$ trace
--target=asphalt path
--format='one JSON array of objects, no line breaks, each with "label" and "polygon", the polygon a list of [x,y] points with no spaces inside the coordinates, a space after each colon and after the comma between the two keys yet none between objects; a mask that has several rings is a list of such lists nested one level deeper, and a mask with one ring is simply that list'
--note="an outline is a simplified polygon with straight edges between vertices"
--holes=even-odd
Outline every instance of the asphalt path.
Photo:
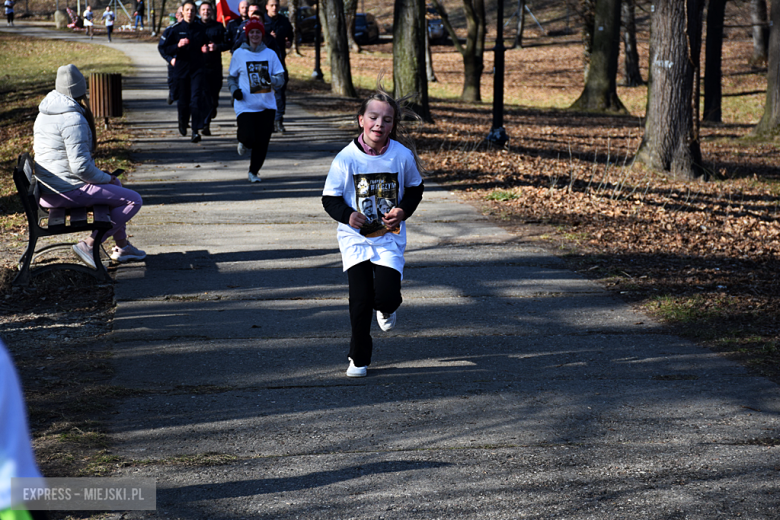
[{"label": "asphalt path", "polygon": [[260,184],[246,182],[248,159],[236,155],[235,122],[225,90],[213,135],[194,145],[177,133],[175,107],[166,105],[165,68],[153,45],[115,39],[111,46],[129,53],[137,74],[123,79],[126,114],[136,136],[132,151],[140,165],[128,182],[146,202],[129,227],[133,243],[148,252],[147,261],[118,268],[113,339],[118,402],[109,422],[111,453],[125,461],[115,475],[157,478],[157,511],[124,513],[120,518],[222,519],[353,518],[497,518],[693,519],[778,517],[778,386],[707,350],[667,333],[662,326],[577,274],[534,241],[509,234],[443,188],[427,181],[424,201],[409,223],[409,249],[397,329],[384,334],[374,325],[375,356],[366,379],[345,378],[349,332],[346,277],[341,269],[334,224],[321,208],[320,195],[330,161],[354,134],[338,120],[305,111],[306,98],[295,97],[286,117],[288,133],[274,135]]}]

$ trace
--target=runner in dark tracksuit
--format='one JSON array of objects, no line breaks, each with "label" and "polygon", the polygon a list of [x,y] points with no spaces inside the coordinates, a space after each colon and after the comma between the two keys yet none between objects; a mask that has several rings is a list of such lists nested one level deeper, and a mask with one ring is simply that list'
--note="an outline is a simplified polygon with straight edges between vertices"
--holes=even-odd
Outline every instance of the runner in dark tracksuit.
[{"label": "runner in dark tracksuit", "polygon": [[239,17],[230,19],[226,24],[227,38],[231,45],[231,54],[232,52],[232,45],[236,37],[238,28],[244,21],[248,19],[248,4],[247,0],[241,0],[238,5]]},{"label": "runner in dark tracksuit", "polygon": [[[170,106],[173,102],[178,100],[178,93],[177,82],[174,73],[174,67],[170,64],[174,58],[174,56],[166,54],[164,49],[167,41],[171,33],[180,22],[176,22],[176,23],[167,27],[163,32],[160,40],[158,44],[158,51],[162,58],[168,63],[167,70],[167,83],[169,91],[168,96],[168,103]],[[180,18],[180,12],[177,12],[177,18]]]},{"label": "runner in dark tracksuit", "polygon": [[289,75],[285,63],[287,45],[292,44],[293,34],[293,29],[291,24],[287,17],[278,14],[279,4],[279,0],[268,0],[266,4],[266,12],[264,16],[264,21],[266,34],[274,38],[277,45],[277,55],[285,70],[284,76],[285,80],[284,85],[280,88],[274,90],[277,106],[274,129],[275,132],[285,132],[283,121],[286,105],[286,89],[289,79]]},{"label": "runner in dark tracksuit", "polygon": [[195,4],[190,0],[185,0],[182,6],[183,20],[175,26],[163,47],[163,53],[175,57],[174,76],[177,84],[179,97],[177,102],[178,114],[178,124],[181,135],[186,136],[188,124],[190,120],[193,132],[192,141],[197,143],[201,140],[200,131],[205,125],[211,110],[211,102],[209,98],[205,79],[206,73],[204,48],[208,43],[208,38],[202,24],[195,19]]},{"label": "runner in dark tracksuit", "polygon": [[208,94],[212,109],[206,121],[202,134],[211,136],[210,127],[210,121],[217,116],[217,109],[223,76],[222,59],[222,52],[230,50],[231,46],[227,38],[225,27],[214,20],[215,12],[213,6],[208,2],[203,1],[199,9],[200,19],[209,41],[209,49],[205,56],[206,82]]},{"label": "runner in dark tracksuit", "polygon": [[234,44],[239,35],[239,29],[245,20],[240,18],[234,18],[229,21],[226,26],[226,40],[231,45],[230,49],[231,53],[234,52]]}]

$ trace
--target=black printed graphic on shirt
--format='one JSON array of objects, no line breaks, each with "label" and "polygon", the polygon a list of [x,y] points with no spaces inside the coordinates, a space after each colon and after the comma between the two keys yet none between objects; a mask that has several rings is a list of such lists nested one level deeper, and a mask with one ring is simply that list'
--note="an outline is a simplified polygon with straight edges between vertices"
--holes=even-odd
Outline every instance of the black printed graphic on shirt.
[{"label": "black printed graphic on shirt", "polygon": [[246,62],[246,68],[247,76],[249,80],[250,88],[250,93],[268,93],[272,91],[268,61],[260,61],[258,62]]},{"label": "black printed graphic on shirt", "polygon": [[398,173],[370,173],[368,174],[355,174],[353,178],[356,195],[356,206],[359,212],[366,216],[368,220],[360,230],[361,235],[372,237],[381,236],[389,232],[400,233],[400,227],[389,231],[380,219],[398,204]]}]

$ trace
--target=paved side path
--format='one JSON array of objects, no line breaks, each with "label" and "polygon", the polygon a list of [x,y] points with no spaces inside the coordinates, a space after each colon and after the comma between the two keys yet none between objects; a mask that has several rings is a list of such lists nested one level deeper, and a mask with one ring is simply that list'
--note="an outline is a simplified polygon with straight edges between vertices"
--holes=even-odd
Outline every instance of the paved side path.
[{"label": "paved side path", "polygon": [[177,135],[174,109],[165,105],[164,68],[152,45],[127,45],[139,75],[125,80],[124,99],[138,134],[134,154],[143,165],[129,178],[146,203],[131,225],[132,241],[150,254],[144,263],[119,267],[114,335],[115,385],[127,389],[110,422],[112,453],[134,463],[116,473],[158,479],[158,510],[154,513],[129,513],[126,518],[155,517],[177,519],[514,518],[777,518],[779,450],[760,441],[778,437],[778,386],[677,337],[572,272],[546,251],[507,234],[446,191],[429,184],[422,205],[409,224],[409,253],[398,327],[388,334],[375,329],[375,362],[364,380],[344,377],[349,330],[346,284],[335,239],[335,225],[321,209],[320,194],[329,163],[350,136],[332,128],[328,120],[291,106],[287,136],[274,136],[260,185],[246,182],[247,160],[236,156],[232,113],[224,101],[213,136],[196,145]]}]

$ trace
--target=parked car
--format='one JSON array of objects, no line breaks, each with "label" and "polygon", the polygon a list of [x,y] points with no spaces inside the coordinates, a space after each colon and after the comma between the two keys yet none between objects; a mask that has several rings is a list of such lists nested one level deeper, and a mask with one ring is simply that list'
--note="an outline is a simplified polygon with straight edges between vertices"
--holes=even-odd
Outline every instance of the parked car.
[{"label": "parked car", "polygon": [[[315,28],[317,24],[317,19],[316,12],[311,6],[302,6],[297,9],[296,15],[298,20],[298,26],[299,32],[296,36],[299,42],[314,42],[316,33]],[[279,14],[289,18],[289,13],[288,6],[280,9]]]},{"label": "parked car", "polygon": [[375,43],[379,41],[379,26],[374,16],[369,13],[357,13],[355,17],[354,28],[354,38],[356,43],[360,45],[367,45]]},{"label": "parked car", "polygon": [[446,37],[446,33],[445,28],[441,19],[429,19],[427,25],[429,40],[432,43],[440,43],[444,41]]},{"label": "parked car", "polygon": [[429,5],[426,9],[427,28],[429,40],[432,43],[442,43],[446,38],[446,32],[442,21],[438,13],[434,7]]}]

